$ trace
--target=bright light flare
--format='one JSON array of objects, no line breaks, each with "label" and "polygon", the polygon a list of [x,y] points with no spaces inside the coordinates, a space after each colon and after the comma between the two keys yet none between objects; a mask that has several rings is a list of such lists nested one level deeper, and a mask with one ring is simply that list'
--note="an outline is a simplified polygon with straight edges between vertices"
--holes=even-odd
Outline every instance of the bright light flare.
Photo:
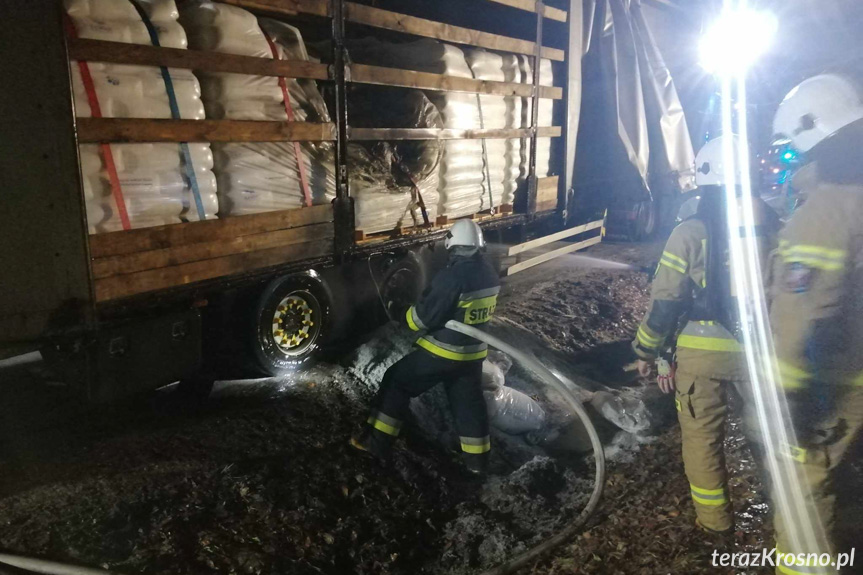
[{"label": "bright light flare", "polygon": [[760,57],[769,49],[778,29],[778,21],[772,13],[745,9],[724,11],[722,15],[703,36],[700,43],[700,64],[710,73],[727,76],[746,71]]},{"label": "bright light flare", "polygon": [[[728,51],[716,62],[721,80],[723,134],[739,134],[740,144],[735,154],[732,138],[725,138],[723,152],[726,169],[730,176],[725,184],[731,275],[735,292],[753,395],[754,410],[759,422],[759,434],[771,480],[771,499],[776,511],[782,515],[792,549],[783,552],[819,552],[828,549],[826,534],[815,509],[807,504],[812,497],[807,484],[801,482],[794,461],[788,456],[789,446],[797,444],[792,428],[786,424],[790,421],[788,408],[774,365],[775,354],[760,262],[751,181],[746,111],[746,71],[757,56],[752,43],[753,31],[759,31],[767,23],[766,18],[741,17],[742,14],[756,14],[746,9],[746,0],[737,0],[737,10],[732,9],[733,0],[724,0],[723,18],[705,39],[709,41],[707,45],[727,47]],[[777,27],[774,19],[769,27],[774,32],[758,40],[762,54]],[[739,167],[740,181],[735,181],[735,165]],[[733,102],[740,104],[740,110],[735,115]]]}]

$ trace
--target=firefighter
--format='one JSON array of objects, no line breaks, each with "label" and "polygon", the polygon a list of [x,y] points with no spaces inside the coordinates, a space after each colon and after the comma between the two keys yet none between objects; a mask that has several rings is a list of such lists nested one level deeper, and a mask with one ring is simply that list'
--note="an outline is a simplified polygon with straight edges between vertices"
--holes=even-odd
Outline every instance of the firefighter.
[{"label": "firefighter", "polygon": [[[730,394],[738,393],[745,402],[750,395],[747,387],[748,373],[739,334],[735,296],[728,258],[728,234],[725,186],[733,173],[735,183],[740,181],[741,171],[729,169],[723,153],[723,138],[717,138],[705,144],[696,157],[696,180],[700,197],[695,213],[674,229],[664,249],[653,281],[650,307],[631,345],[639,358],[638,371],[645,377],[649,375],[656,359],[659,386],[664,393],[675,392],[675,402],[682,433],[684,465],[697,516],[697,524],[703,531],[724,535],[731,533],[734,523],[728,487],[723,444]],[[759,256],[766,262],[780,224],[777,216],[761,199],[754,199],[753,210],[760,225],[755,227]],[[676,368],[659,356],[672,345],[676,335]],[[744,417],[744,424],[750,431],[756,427]],[[736,151],[739,144],[735,135],[730,147]],[[741,209],[739,196],[732,209]]]},{"label": "firefighter", "polygon": [[[858,155],[863,143],[863,90],[849,78],[833,74],[811,77],[792,90],[781,103],[774,120],[774,132],[790,139],[793,146],[804,155],[809,175],[795,184],[805,187],[806,202],[794,214],[780,236],[780,244],[774,267],[770,306],[778,379],[784,390],[796,442],[780,455],[795,460],[794,469],[804,487],[804,500],[811,520],[819,518],[824,528],[816,549],[797,549],[779,511],[774,519],[778,551],[785,553],[832,552],[832,533],[835,514],[835,497],[831,485],[837,467],[859,433],[863,419],[863,226],[863,166]],[[829,568],[802,565],[788,566],[780,564],[776,571],[787,574],[832,572]]]},{"label": "firefighter", "polygon": [[500,285],[498,274],[482,254],[485,244],[482,231],[474,221],[458,220],[446,235],[445,244],[450,256],[447,267],[437,274],[416,305],[410,307],[403,318],[412,331],[425,333],[416,340],[416,349],[388,369],[372,404],[373,408],[361,434],[350,441],[353,446],[386,460],[408,412],[410,399],[424,393],[440,382],[445,385],[459,435],[463,460],[468,471],[477,474],[485,473],[490,449],[488,416],[481,388],[482,363],[487,354],[487,344],[444,327],[448,320],[454,320],[480,328],[489,321],[494,313]]}]

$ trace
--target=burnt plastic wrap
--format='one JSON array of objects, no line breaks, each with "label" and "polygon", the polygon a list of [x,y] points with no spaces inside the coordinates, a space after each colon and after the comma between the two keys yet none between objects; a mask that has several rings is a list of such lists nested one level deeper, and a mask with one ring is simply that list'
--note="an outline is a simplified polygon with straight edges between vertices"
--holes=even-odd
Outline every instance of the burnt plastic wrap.
[{"label": "burnt plastic wrap", "polygon": [[482,387],[489,417],[489,423],[496,428],[511,435],[517,435],[540,430],[546,423],[546,413],[538,403],[529,396],[517,390],[505,386],[505,375],[512,363],[508,356],[496,351],[496,357],[490,357],[485,360],[482,367]]},{"label": "burnt plastic wrap", "polygon": [[[436,140],[351,142],[348,147],[350,184],[355,203],[356,228],[371,233],[424,223],[420,207],[420,199],[425,204],[429,221],[434,222],[439,201],[438,175],[442,154],[442,143]],[[369,86],[354,86],[350,93],[348,111],[352,126],[374,128],[443,128],[443,122],[437,109],[421,91]]]},{"label": "burnt plastic wrap", "polygon": [[[467,78],[473,78],[473,74],[467,64],[463,51],[458,47],[427,39],[397,44],[381,41],[374,38],[351,41],[348,46],[352,60],[359,63]],[[480,140],[447,140],[442,143],[443,152],[439,173],[439,190],[440,196],[438,212],[451,217],[458,217],[482,211],[486,194],[484,183],[484,166],[482,144]],[[442,128],[465,129],[480,129],[481,123],[476,95],[464,93],[429,91],[425,94],[437,108],[443,121]]]}]

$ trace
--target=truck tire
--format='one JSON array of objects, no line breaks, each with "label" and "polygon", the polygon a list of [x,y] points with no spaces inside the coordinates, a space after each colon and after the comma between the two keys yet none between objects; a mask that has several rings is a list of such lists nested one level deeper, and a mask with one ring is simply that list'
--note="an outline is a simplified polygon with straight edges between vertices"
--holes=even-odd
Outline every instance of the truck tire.
[{"label": "truck tire", "polygon": [[277,376],[288,374],[313,363],[325,335],[329,302],[326,288],[315,274],[282,277],[270,282],[259,295],[252,317],[251,336],[249,340],[253,368],[264,375]]},{"label": "truck tire", "polygon": [[649,239],[654,233],[656,229],[657,214],[656,203],[651,200],[646,200],[638,203],[633,206],[633,210],[635,213],[635,217],[631,224],[630,241],[644,241]]},{"label": "truck tire", "polygon": [[400,320],[409,306],[418,301],[425,283],[424,267],[416,255],[412,252],[394,262],[385,270],[383,279],[380,283],[380,298],[391,319]]}]

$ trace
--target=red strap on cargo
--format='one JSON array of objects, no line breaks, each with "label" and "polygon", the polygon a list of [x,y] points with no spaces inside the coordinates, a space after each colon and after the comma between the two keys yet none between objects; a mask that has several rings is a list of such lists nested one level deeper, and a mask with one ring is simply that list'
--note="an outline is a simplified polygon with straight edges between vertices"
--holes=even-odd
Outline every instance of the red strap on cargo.
[{"label": "red strap on cargo", "polygon": [[[102,142],[100,149],[109,179],[113,198],[116,204],[123,230],[130,230],[131,226],[119,178],[110,145]],[[93,79],[87,61],[79,61],[77,62],[88,101],[92,117],[101,118],[102,114]],[[64,24],[68,38],[77,38],[77,32],[73,22],[68,14],[64,13]]]},{"label": "red strap on cargo", "polygon": [[[305,159],[299,142],[295,141],[293,143],[297,163],[301,186],[303,190],[306,207],[312,207],[312,199],[308,180],[306,172]],[[295,121],[295,117],[291,106],[289,94],[285,77],[278,77],[278,82],[283,95],[285,110],[289,122]],[[271,51],[274,60],[281,60],[277,49],[273,41],[267,33],[262,31]]]}]

